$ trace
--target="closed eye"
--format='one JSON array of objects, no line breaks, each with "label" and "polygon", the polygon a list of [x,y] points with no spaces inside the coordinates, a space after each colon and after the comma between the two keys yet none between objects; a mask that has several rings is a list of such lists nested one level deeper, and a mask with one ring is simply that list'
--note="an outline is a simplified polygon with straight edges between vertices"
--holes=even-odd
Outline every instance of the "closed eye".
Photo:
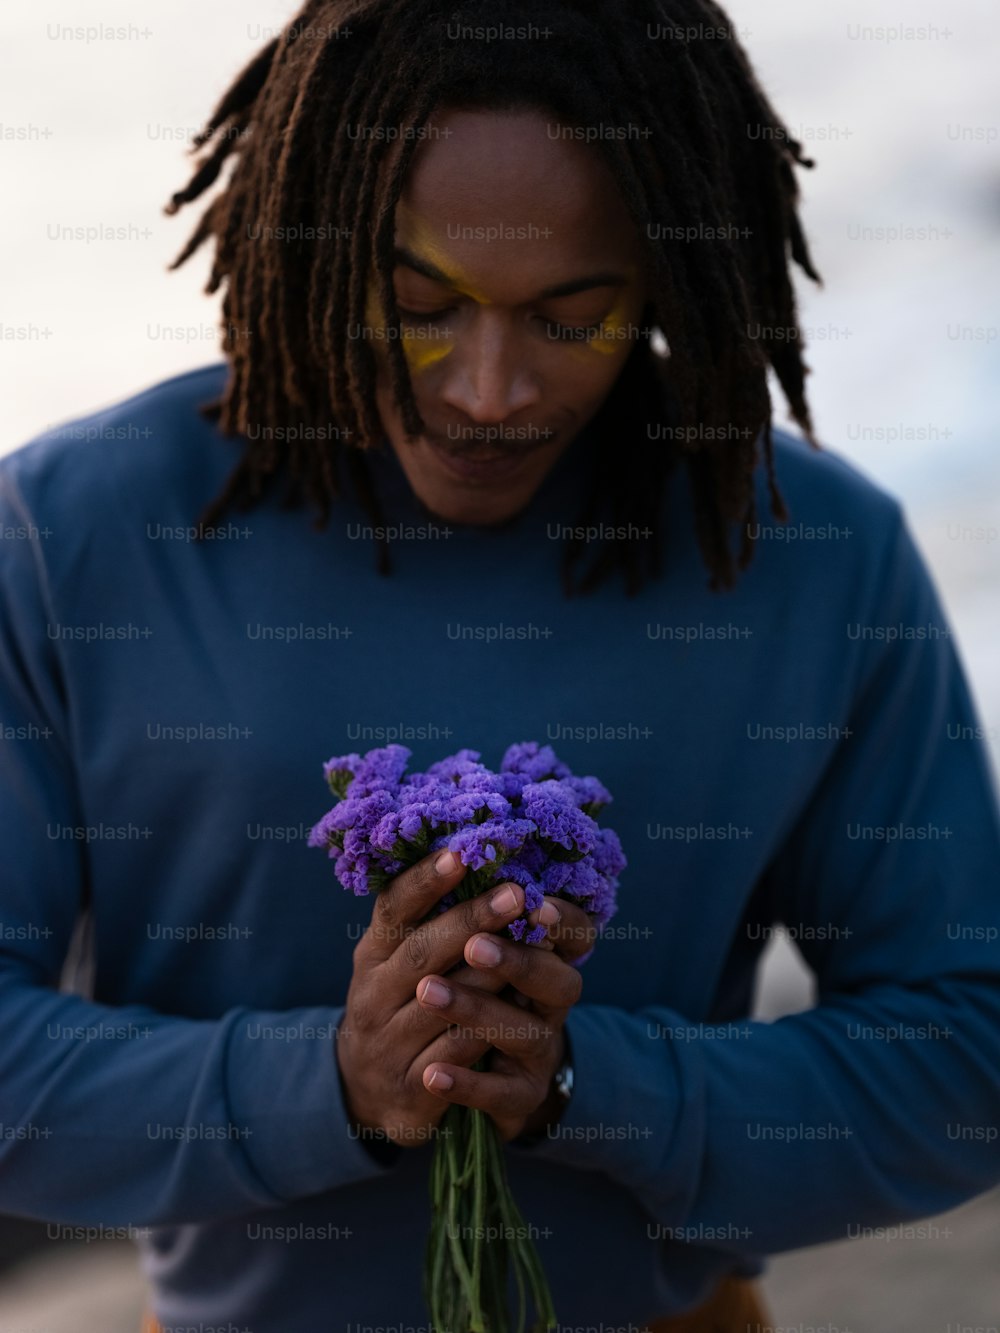
[{"label": "closed eye", "polygon": [[541,319],[548,337],[555,339],[568,341],[573,340],[584,340],[595,335],[601,328],[601,322],[587,325],[564,325],[549,320]]},{"label": "closed eye", "polygon": [[[596,334],[602,326],[602,321],[584,325],[563,324],[538,316],[534,316],[543,327],[547,337],[556,340],[584,340]],[[454,311],[454,307],[448,307],[435,311],[425,312],[411,310],[398,305],[400,316],[413,323],[430,324],[438,322]]]},{"label": "closed eye", "polygon": [[414,311],[398,306],[400,315],[416,322],[424,322],[431,323],[439,320],[453,311],[454,307],[448,307],[440,310],[428,312],[422,312]]}]

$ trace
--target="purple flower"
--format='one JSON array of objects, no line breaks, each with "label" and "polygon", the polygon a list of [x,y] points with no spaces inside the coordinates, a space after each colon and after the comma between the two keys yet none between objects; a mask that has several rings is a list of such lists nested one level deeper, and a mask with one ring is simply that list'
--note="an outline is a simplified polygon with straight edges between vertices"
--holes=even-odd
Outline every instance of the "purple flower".
[{"label": "purple flower", "polygon": [[594,863],[601,874],[613,879],[628,865],[618,837],[611,828],[602,827],[597,830],[597,841],[593,850]]},{"label": "purple flower", "polygon": [[312,828],[308,836],[307,845],[311,847],[331,847],[331,836],[334,826],[334,817],[339,807],[335,807],[324,815]]},{"label": "purple flower", "polygon": [[528,928],[527,916],[541,906],[545,894],[580,904],[601,927],[616,911],[617,876],[626,864],[617,835],[598,826],[593,815],[613,798],[594,776],[576,777],[548,746],[530,742],[509,746],[497,773],[480,763],[480,752],[466,748],[431,765],[425,772],[406,773],[411,751],[398,744],[332,758],[322,768],[337,802],[310,830],[309,845],[326,849],[342,887],[360,896],[379,891],[408,866],[445,846],[455,852],[468,870],[458,886],[435,903],[431,916],[506,880],[522,885],[526,902],[522,916],[506,928],[513,939],[536,943],[546,937],[545,927]]},{"label": "purple flower", "polygon": [[550,746],[540,746],[535,742],[526,742],[509,746],[501,762],[501,771],[525,775],[531,782],[540,782],[550,777],[562,778],[571,776],[570,769],[558,760]]},{"label": "purple flower", "polygon": [[539,837],[573,852],[584,854],[591,851],[596,841],[597,826],[594,820],[577,807],[570,792],[554,779],[532,784],[523,789],[522,814],[536,823]]},{"label": "purple flower", "polygon": [[606,788],[593,776],[578,777],[571,774],[562,778],[562,786],[574,792],[576,804],[588,814],[593,815],[602,807],[611,803],[613,798]]},{"label": "purple flower", "polygon": [[481,772],[489,772],[479,763],[480,757],[480,752],[469,749],[462,749],[453,756],[448,757],[433,764],[426,771],[427,776],[437,778],[443,781],[452,781],[456,782],[464,775]]},{"label": "purple flower", "polygon": [[334,795],[341,798],[345,795],[346,789],[361,763],[360,755],[354,753],[338,758],[333,758],[323,765],[324,776]]},{"label": "purple flower", "polygon": [[555,863],[545,870],[542,881],[545,894],[552,895],[557,894],[586,904],[599,890],[601,878],[590,857],[573,862]]},{"label": "purple flower", "polygon": [[529,820],[493,820],[463,828],[449,839],[448,846],[459,857],[463,864],[478,870],[489,862],[503,861],[519,850],[526,840],[534,831],[534,827]]},{"label": "purple flower", "polygon": [[355,770],[349,789],[354,797],[368,795],[379,790],[393,790],[398,786],[412,753],[407,747],[395,743],[367,752]]}]

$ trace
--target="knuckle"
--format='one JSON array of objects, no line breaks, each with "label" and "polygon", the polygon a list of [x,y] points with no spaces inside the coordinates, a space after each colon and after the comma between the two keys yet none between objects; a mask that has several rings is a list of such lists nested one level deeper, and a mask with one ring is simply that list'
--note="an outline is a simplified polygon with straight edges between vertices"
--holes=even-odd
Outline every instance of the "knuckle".
[{"label": "knuckle", "polygon": [[463,905],[462,923],[464,928],[471,934],[486,928],[486,926],[495,924],[495,917],[489,906],[489,898],[487,894],[482,894],[467,900]]},{"label": "knuckle", "polygon": [[425,932],[420,929],[406,935],[401,946],[403,953],[404,959],[408,966],[416,970],[422,970],[426,968],[429,955],[429,949],[428,940]]},{"label": "knuckle", "polygon": [[379,939],[391,938],[395,922],[394,895],[390,892],[384,891],[379,893],[374,904],[370,927],[370,931]]},{"label": "knuckle", "polygon": [[429,854],[405,872],[406,879],[405,888],[411,892],[415,891],[421,893],[440,881],[434,868],[435,854]]}]

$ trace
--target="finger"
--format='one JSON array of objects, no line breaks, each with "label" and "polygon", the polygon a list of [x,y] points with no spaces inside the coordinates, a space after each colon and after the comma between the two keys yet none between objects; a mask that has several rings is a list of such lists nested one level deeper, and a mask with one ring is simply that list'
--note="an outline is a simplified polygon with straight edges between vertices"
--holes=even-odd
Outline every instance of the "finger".
[{"label": "finger", "polygon": [[593,950],[598,936],[598,929],[592,917],[582,906],[564,899],[547,898],[546,902],[557,903],[561,919],[548,927],[548,935],[558,955],[568,962],[582,959]]},{"label": "finger", "polygon": [[[449,1102],[463,1105],[486,1112],[499,1119],[519,1120],[530,1116],[542,1102],[547,1092],[541,1078],[530,1079],[521,1074],[517,1075],[475,1071],[454,1065],[434,1061],[423,1072],[423,1085],[432,1094]],[[444,1086],[449,1079],[451,1086]]]},{"label": "finger", "polygon": [[501,937],[478,934],[469,939],[465,947],[464,957],[473,967],[496,973],[534,1004],[537,1013],[547,1019],[560,1019],[580,999],[583,983],[581,973],[560,957],[558,953],[528,948],[518,942],[505,940]]},{"label": "finger", "polygon": [[[388,1022],[386,1041],[399,1049],[423,1055],[429,1046],[448,1031],[453,1022],[445,1012],[417,999],[416,994],[421,991],[427,978],[421,978],[410,1001],[395,1011]],[[509,989],[503,978],[487,970],[471,968],[463,962],[447,973],[432,978],[453,990],[463,986],[468,993],[498,994]],[[459,1040],[456,1035],[446,1057],[453,1062],[470,1065],[489,1049],[489,1043],[470,1039]]]},{"label": "finger", "polygon": [[381,966],[379,977],[380,994],[396,1009],[412,999],[418,982],[428,974],[442,975],[463,958],[463,950],[470,936],[476,932],[500,930],[523,911],[524,890],[517,884],[501,884],[489,892],[455,905],[403,938],[394,952]]},{"label": "finger", "polygon": [[[497,996],[452,984],[445,986],[441,978],[429,978],[418,987],[417,1000],[421,1006],[449,1023],[448,1030],[424,1053],[428,1059],[465,1065],[465,1061],[450,1054],[451,1049],[463,1043],[493,1047],[518,1060],[537,1058],[555,1035],[556,1026],[540,1015],[523,1009]],[[444,999],[444,991],[449,992],[450,998]]]},{"label": "finger", "polygon": [[553,898],[545,898],[540,906],[528,914],[526,919],[532,931],[541,926],[546,929],[546,933],[542,939],[535,941],[528,941],[526,931],[522,941],[536,947],[551,949],[555,947],[551,937],[552,928],[560,921],[562,913],[560,904]]},{"label": "finger", "polygon": [[466,867],[451,853],[452,867],[443,872],[436,867],[443,854],[439,851],[428,855],[398,875],[376,896],[369,926],[355,948],[355,961],[361,958],[367,963],[384,961],[392,956],[402,940],[415,930],[439,900],[458,885],[466,872]]}]

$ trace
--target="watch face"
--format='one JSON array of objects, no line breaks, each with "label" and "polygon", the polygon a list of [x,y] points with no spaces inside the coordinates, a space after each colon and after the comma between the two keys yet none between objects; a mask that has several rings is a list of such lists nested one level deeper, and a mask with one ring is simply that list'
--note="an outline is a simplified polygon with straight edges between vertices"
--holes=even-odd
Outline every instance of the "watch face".
[{"label": "watch face", "polygon": [[557,1072],[555,1079],[556,1089],[561,1098],[568,1102],[572,1096],[573,1086],[573,1067],[569,1063],[561,1067]]}]

